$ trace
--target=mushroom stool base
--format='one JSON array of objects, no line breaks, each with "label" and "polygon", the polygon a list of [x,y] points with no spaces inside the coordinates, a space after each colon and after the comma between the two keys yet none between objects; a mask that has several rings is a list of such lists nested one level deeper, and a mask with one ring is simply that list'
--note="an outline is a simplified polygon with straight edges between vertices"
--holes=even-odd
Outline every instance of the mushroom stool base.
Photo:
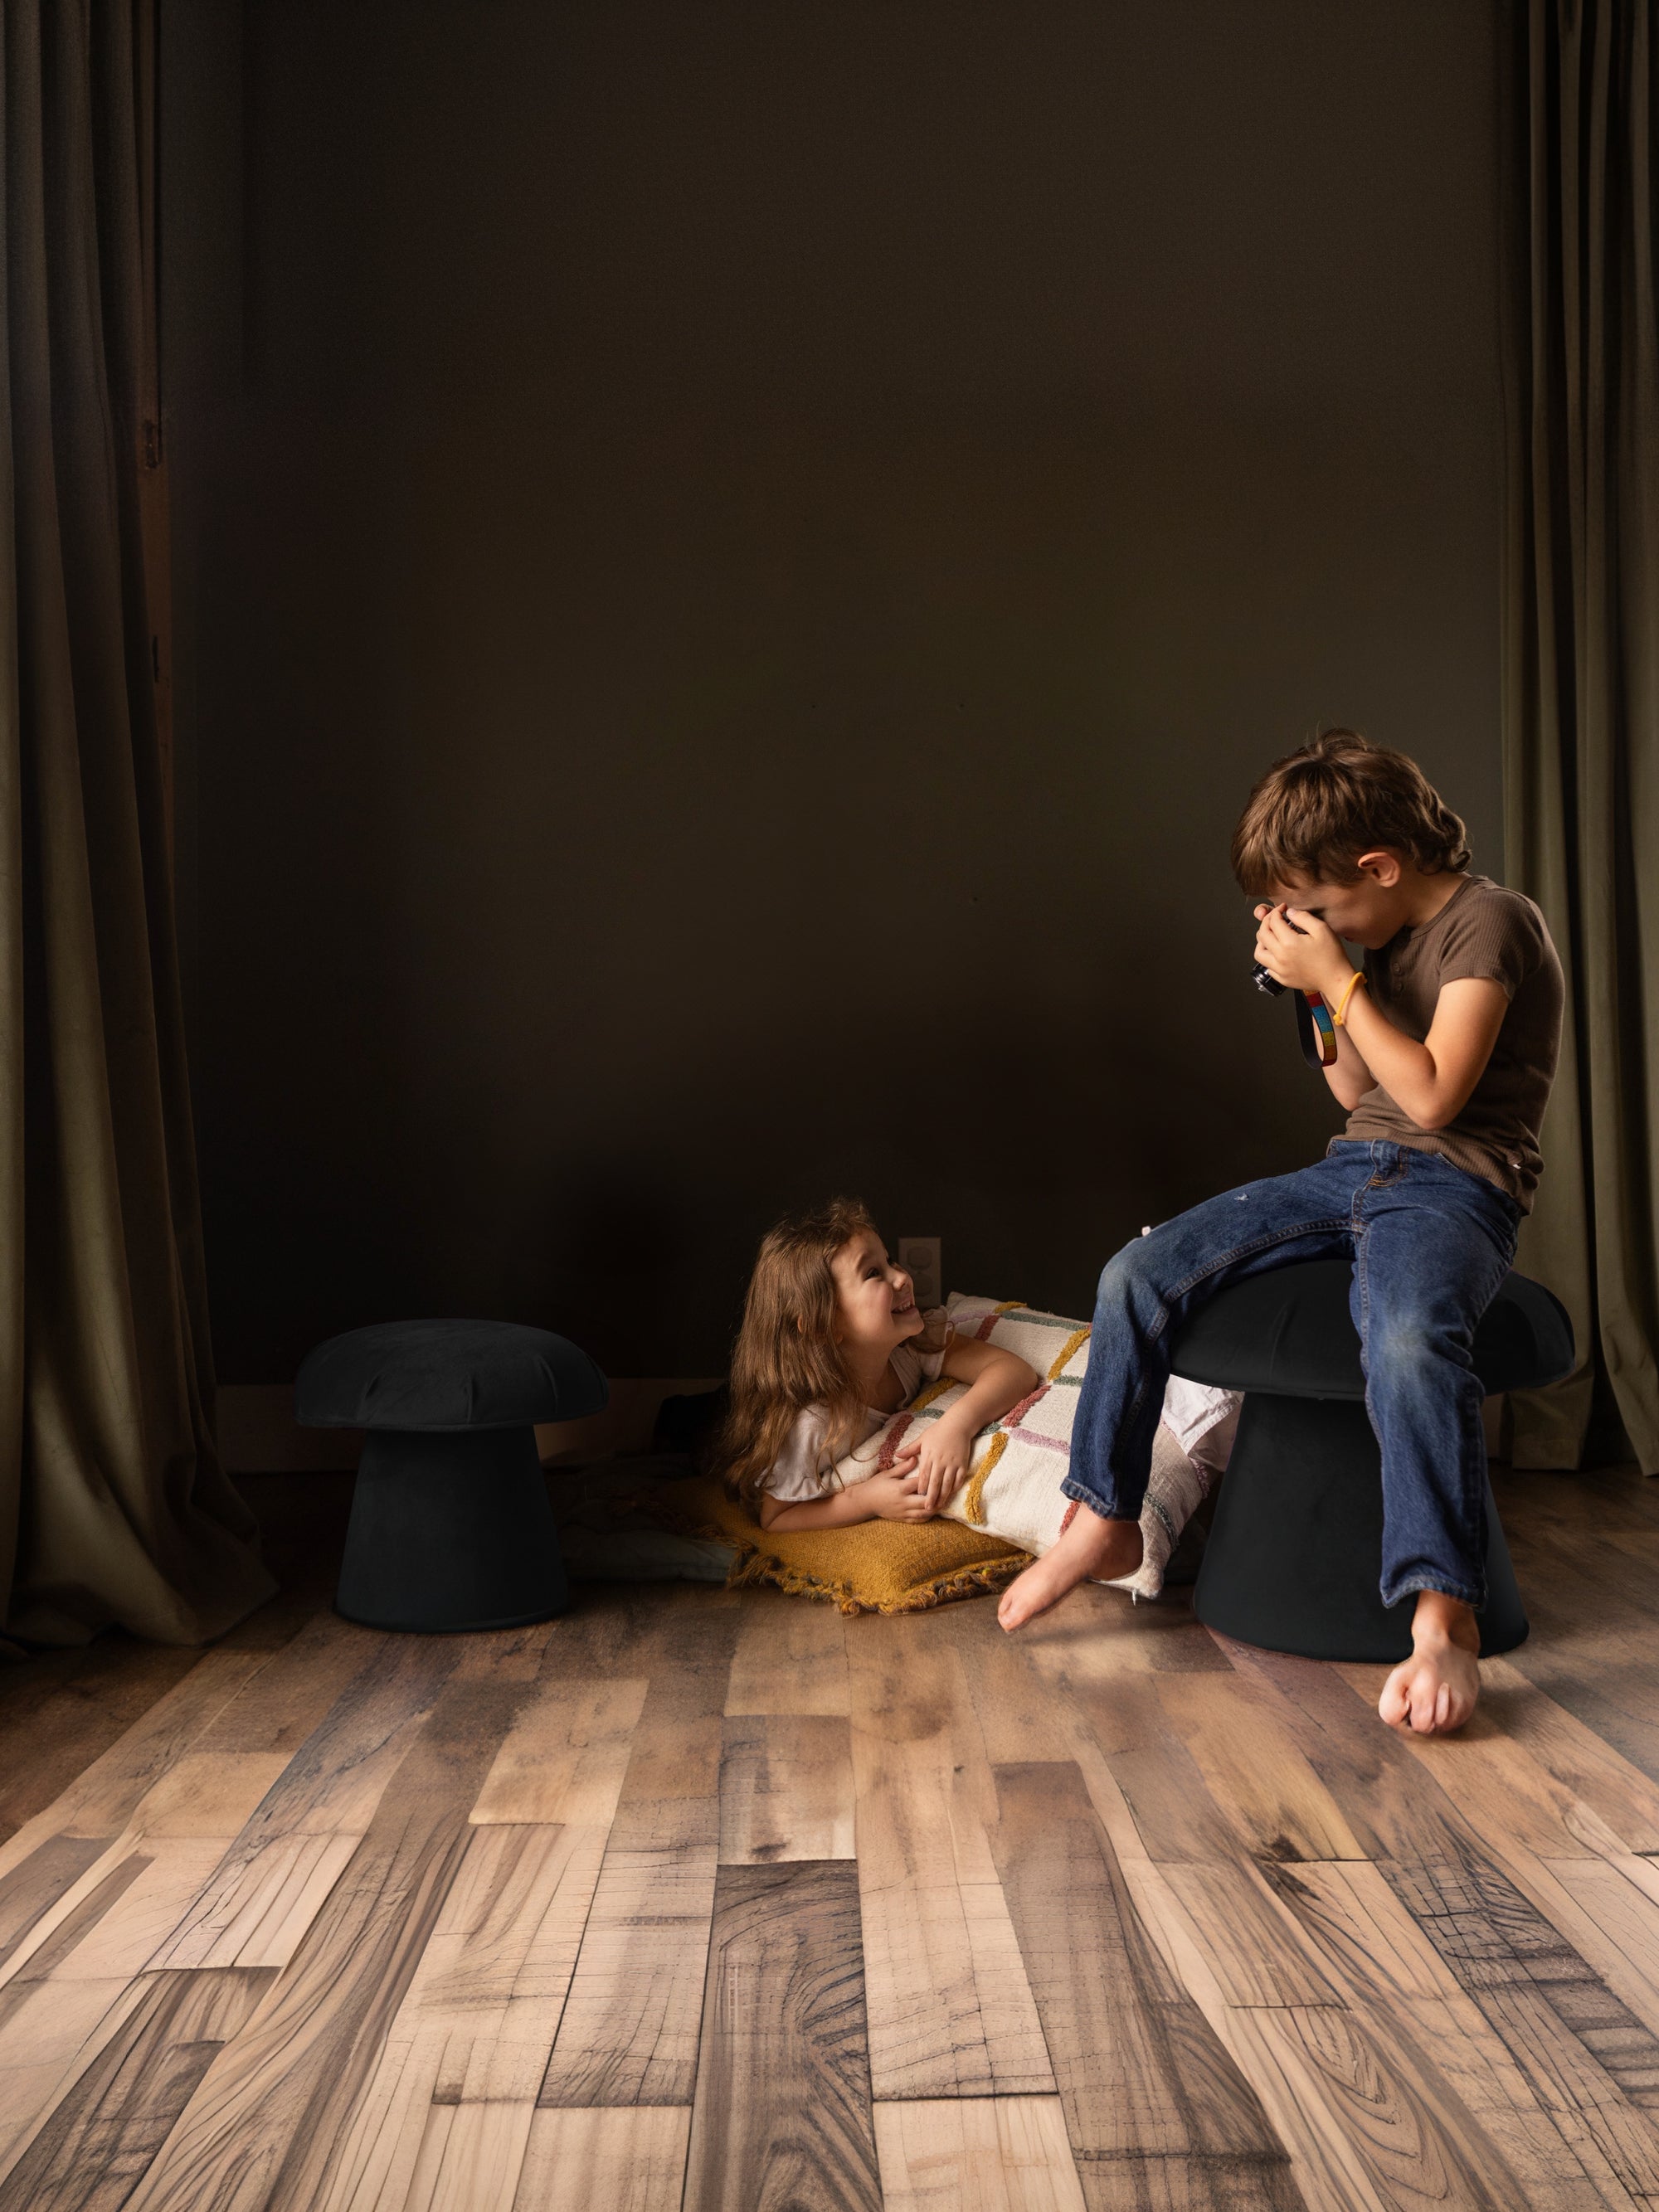
[{"label": "mushroom stool base", "polygon": [[[1385,1608],[1379,1595],[1382,1509],[1380,1449],[1363,1403],[1249,1392],[1245,1399],[1193,1601],[1194,1612],[1207,1626],[1249,1645],[1319,1659],[1394,1663],[1410,1655],[1414,1595]],[[1487,1483],[1486,1605],[1479,1613],[1483,1657],[1510,1650],[1524,1640],[1529,1630],[1490,1486]]]},{"label": "mushroom stool base", "polygon": [[444,1432],[368,1430],[358,1468],[335,1607],[346,1619],[382,1630],[400,1632],[472,1632],[516,1627],[548,1619],[567,1609],[568,1588],[532,1426]]}]

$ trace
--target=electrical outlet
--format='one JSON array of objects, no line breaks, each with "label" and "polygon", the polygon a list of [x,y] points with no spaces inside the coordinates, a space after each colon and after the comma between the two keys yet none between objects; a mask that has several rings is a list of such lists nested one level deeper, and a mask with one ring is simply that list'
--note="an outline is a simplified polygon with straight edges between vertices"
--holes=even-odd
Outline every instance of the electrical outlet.
[{"label": "electrical outlet", "polygon": [[912,1276],[916,1304],[924,1308],[937,1307],[944,1303],[941,1259],[941,1240],[937,1237],[901,1237],[898,1242],[897,1263]]}]

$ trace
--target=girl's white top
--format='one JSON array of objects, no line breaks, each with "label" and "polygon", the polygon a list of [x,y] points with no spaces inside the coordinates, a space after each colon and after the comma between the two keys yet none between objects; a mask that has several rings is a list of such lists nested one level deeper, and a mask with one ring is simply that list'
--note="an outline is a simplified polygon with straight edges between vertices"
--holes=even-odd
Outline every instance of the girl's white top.
[{"label": "girl's white top", "polygon": [[[829,1416],[823,1406],[815,1405],[802,1410],[761,1487],[783,1503],[811,1502],[823,1498],[830,1488],[830,1464],[825,1449]],[[925,1332],[897,1347],[888,1362],[901,1387],[900,1407],[884,1411],[866,1406],[863,1410],[861,1428],[842,1449],[850,1451],[868,1440],[878,1428],[940,1375],[953,1329],[943,1307],[927,1311]],[[867,1479],[878,1470],[873,1454],[867,1466],[848,1476],[848,1482]]]}]

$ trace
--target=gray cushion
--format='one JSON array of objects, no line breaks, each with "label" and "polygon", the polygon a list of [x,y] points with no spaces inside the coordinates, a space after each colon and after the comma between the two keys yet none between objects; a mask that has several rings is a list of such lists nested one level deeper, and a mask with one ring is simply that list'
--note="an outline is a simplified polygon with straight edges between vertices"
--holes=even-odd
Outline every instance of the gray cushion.
[{"label": "gray cushion", "polygon": [[[1352,1264],[1340,1258],[1297,1263],[1258,1274],[1216,1294],[1184,1326],[1175,1346],[1174,1371],[1188,1379],[1240,1390],[1323,1399],[1364,1399],[1358,1338],[1347,1304]],[[1476,1328],[1472,1363],[1487,1394],[1542,1386],[1570,1373],[1575,1358],[1571,1323],[1558,1300],[1542,1285],[1512,1273]]]},{"label": "gray cushion", "polygon": [[562,1336],[524,1325],[478,1320],[422,1320],[374,1325],[337,1336],[311,1352],[301,1369],[295,1385],[295,1418],[303,1425],[438,1431],[502,1428],[579,1418],[604,1409],[609,1396],[605,1377],[584,1352]]}]

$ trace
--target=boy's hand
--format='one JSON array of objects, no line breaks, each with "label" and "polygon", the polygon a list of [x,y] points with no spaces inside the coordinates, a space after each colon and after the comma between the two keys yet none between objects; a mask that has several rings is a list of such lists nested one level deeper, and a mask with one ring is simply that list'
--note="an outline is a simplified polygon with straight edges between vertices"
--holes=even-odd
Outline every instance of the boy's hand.
[{"label": "boy's hand", "polygon": [[877,1475],[858,1486],[856,1494],[866,1504],[874,1517],[895,1521],[921,1522],[933,1517],[934,1508],[928,1501],[922,1480],[914,1471]]},{"label": "boy's hand", "polygon": [[969,1477],[973,1434],[948,1413],[924,1429],[915,1441],[915,1472],[933,1511],[943,1506]]},{"label": "boy's hand", "polygon": [[1254,909],[1259,924],[1255,958],[1279,983],[1305,992],[1316,989],[1332,1000],[1339,1000],[1354,969],[1340,942],[1322,919],[1306,909],[1260,905]]}]

